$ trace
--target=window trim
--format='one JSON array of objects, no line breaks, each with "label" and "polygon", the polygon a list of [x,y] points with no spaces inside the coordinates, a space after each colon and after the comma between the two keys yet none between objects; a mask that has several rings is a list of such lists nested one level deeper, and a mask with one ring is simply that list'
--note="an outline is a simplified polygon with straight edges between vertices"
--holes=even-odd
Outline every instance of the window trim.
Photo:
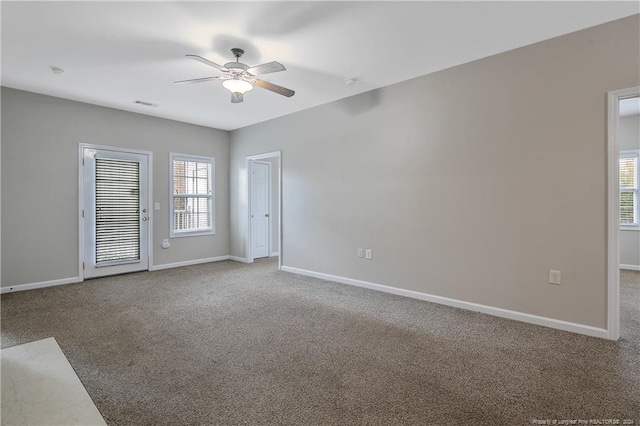
[{"label": "window trim", "polygon": [[[619,229],[623,231],[640,231],[640,149],[633,149],[629,150],[621,150],[619,153],[619,158],[637,158],[636,167],[636,176],[638,187],[632,190],[628,190],[624,192],[632,192],[635,194],[636,202],[636,211],[634,211],[636,223],[632,224],[624,224],[620,223],[620,219],[618,217]],[[620,196],[618,196],[618,207],[620,204]],[[620,169],[618,169],[618,178],[620,174]],[[623,191],[619,188],[619,194]]]},{"label": "window trim", "polygon": [[[199,236],[210,235],[215,235],[215,218],[216,220],[215,210],[216,204],[215,199],[216,191],[215,186],[216,182],[215,175],[215,157],[210,157],[197,155],[169,152],[169,224],[170,238],[175,238]],[[211,168],[209,179],[209,185],[211,189],[211,194],[207,195],[202,195],[202,198],[209,198],[211,205],[210,216],[211,214],[211,227],[206,229],[198,230],[176,231],[174,225],[174,185],[173,166],[175,160],[206,162],[210,164]]]}]

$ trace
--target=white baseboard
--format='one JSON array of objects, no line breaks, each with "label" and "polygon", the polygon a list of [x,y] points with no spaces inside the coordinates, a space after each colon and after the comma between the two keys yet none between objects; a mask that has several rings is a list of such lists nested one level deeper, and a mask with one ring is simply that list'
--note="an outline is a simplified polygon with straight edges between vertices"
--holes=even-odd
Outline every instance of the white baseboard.
[{"label": "white baseboard", "polygon": [[640,265],[634,265],[624,264],[620,264],[620,269],[638,271],[640,271]]},{"label": "white baseboard", "polygon": [[84,281],[79,277],[72,277],[68,278],[53,280],[39,282],[33,283],[22,284],[10,286],[0,287],[0,294],[3,294],[12,292],[23,291],[54,286],[55,286],[73,283],[78,283]]},{"label": "white baseboard", "polygon": [[230,260],[243,263],[252,263],[245,258],[234,256],[229,256],[229,260]]},{"label": "white baseboard", "polygon": [[150,271],[154,271],[186,266],[221,261],[230,259],[230,256],[227,255],[215,257],[198,259],[178,262],[156,265],[151,266],[149,269]]},{"label": "white baseboard", "polygon": [[[60,279],[40,282],[1,287],[0,288],[0,294],[3,294],[12,292],[23,291],[61,285],[82,282],[83,280],[79,277],[72,277],[70,278]],[[228,260],[231,256],[219,256],[217,257],[199,259],[158,265],[154,265],[149,268],[149,271],[154,271],[178,267],[219,261]]]},{"label": "white baseboard", "polygon": [[290,267],[282,265],[281,271],[284,271],[354,286],[361,287],[393,294],[422,300],[443,305],[479,312],[503,318],[539,325],[561,330],[602,338],[608,338],[608,331],[605,329],[534,315],[460,300],[403,289],[354,279],[337,276],[311,271]]},{"label": "white baseboard", "polygon": [[280,255],[280,252],[278,251],[276,252],[272,252],[270,255],[270,257],[275,257]]}]

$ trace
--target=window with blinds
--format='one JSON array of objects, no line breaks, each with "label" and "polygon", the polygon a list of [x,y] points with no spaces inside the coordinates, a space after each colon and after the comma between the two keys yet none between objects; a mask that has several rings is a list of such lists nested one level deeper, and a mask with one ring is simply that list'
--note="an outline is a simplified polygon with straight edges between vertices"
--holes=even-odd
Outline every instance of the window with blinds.
[{"label": "window with blinds", "polygon": [[171,153],[171,186],[172,190],[171,209],[171,236],[176,236],[209,233],[214,233],[214,195],[213,186],[214,158],[186,156]]},{"label": "window with blinds", "polygon": [[620,204],[619,208],[620,216],[620,226],[640,226],[639,197],[639,185],[640,177],[639,164],[640,150],[630,150],[620,152],[619,167],[620,194],[619,196]]},{"label": "window with blinds", "polygon": [[140,260],[140,218],[139,214],[140,198],[140,188],[139,163],[127,161],[95,158],[95,194],[96,224],[95,228],[96,236],[96,266],[105,266],[115,263],[136,261]]}]

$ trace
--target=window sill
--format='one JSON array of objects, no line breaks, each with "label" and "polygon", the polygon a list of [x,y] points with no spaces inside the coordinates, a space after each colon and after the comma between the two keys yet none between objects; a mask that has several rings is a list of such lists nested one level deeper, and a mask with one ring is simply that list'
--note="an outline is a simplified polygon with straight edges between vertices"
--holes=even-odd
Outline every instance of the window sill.
[{"label": "window sill", "polygon": [[619,229],[621,231],[640,231],[640,226],[636,225],[632,226],[620,226]]},{"label": "window sill", "polygon": [[170,234],[170,238],[194,237],[199,236],[208,236],[215,235],[215,231],[213,230],[208,230],[204,231],[198,231],[180,232],[172,233]]}]

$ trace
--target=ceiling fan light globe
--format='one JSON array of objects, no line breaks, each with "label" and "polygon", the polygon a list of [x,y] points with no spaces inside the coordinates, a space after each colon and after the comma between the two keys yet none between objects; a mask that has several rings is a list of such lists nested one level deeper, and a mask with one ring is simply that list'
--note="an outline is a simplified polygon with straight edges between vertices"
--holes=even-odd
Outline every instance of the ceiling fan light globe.
[{"label": "ceiling fan light globe", "polygon": [[251,83],[244,80],[234,79],[230,79],[222,82],[222,85],[232,93],[238,93],[243,94],[248,91],[252,90],[253,86]]}]

